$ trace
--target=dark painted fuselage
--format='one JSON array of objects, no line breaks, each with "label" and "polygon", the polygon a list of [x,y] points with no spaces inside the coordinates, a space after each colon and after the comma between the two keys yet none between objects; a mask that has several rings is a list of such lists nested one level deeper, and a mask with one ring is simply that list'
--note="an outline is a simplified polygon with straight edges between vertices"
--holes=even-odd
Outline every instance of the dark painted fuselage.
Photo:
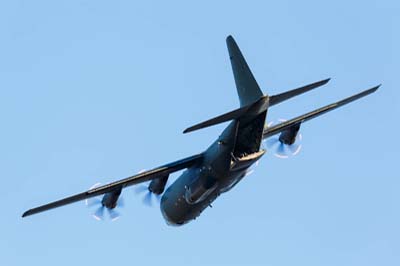
[{"label": "dark painted fuselage", "polygon": [[239,122],[235,120],[231,122],[219,137],[204,153],[203,160],[197,164],[185,170],[182,174],[165,192],[162,197],[160,206],[162,214],[169,225],[182,225],[198,217],[220,194],[228,191],[233,187],[246,175],[249,167],[259,159],[265,153],[260,148],[266,113],[266,110],[262,113]]}]

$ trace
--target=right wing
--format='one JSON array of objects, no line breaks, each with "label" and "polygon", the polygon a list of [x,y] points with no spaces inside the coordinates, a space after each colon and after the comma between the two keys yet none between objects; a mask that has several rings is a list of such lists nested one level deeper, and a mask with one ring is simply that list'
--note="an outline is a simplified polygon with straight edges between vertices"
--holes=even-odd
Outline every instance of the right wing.
[{"label": "right wing", "polygon": [[164,176],[169,175],[169,174],[192,166],[202,160],[204,154],[199,154],[193,156],[164,165],[153,169],[148,171],[143,172],[133,176],[128,177],[124,179],[120,180],[95,188],[89,190],[85,192],[74,195],[57,201],[34,208],[27,211],[23,213],[22,217],[24,217],[65,205],[90,198],[110,192],[111,192],[117,189],[122,189],[129,186],[144,182]]},{"label": "right wing", "polygon": [[263,135],[263,139],[267,138],[271,136],[279,133],[295,125],[297,125],[316,117],[335,109],[340,107],[346,104],[361,98],[375,92],[380,86],[379,85],[372,88],[337,102],[323,107],[310,112],[292,119],[279,124],[275,126],[270,127],[264,130]]}]

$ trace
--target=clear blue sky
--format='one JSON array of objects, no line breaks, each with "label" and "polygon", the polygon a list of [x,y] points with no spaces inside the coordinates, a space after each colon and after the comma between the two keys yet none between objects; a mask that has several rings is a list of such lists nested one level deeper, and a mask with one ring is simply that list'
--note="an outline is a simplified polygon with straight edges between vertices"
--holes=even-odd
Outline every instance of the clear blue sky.
[{"label": "clear blue sky", "polygon": [[[399,132],[400,6],[398,1],[244,1],[141,1],[63,1],[16,1],[0,2],[0,148],[1,176],[0,265],[306,265],[400,265],[400,217]],[[126,205],[121,219],[113,223],[95,221],[82,202],[24,219],[19,217],[25,209],[85,190],[97,182],[107,182],[202,151],[217,137],[223,126],[217,126],[187,135],[181,133],[187,126],[238,107],[238,102],[225,42],[228,33],[235,37],[264,93],[273,94],[328,77],[333,77],[327,86],[271,109],[268,119],[289,118],[381,83],[382,87],[376,94],[305,124],[302,128],[304,149],[297,157],[283,161],[267,153],[254,173],[241,182],[233,191],[220,197],[198,220],[180,228],[167,227],[157,207],[147,208],[131,188],[124,191]]]}]

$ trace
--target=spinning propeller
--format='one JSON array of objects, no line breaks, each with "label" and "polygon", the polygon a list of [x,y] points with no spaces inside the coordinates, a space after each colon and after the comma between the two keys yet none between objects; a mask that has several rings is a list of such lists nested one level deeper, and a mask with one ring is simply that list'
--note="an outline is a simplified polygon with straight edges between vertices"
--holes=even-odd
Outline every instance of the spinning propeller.
[{"label": "spinning propeller", "polygon": [[244,175],[244,177],[248,176],[254,173],[254,172],[256,168],[259,164],[260,161],[258,161],[260,160],[256,161],[252,167],[247,169]]},{"label": "spinning propeller", "polygon": [[[98,197],[86,199],[85,204],[88,208],[92,208],[96,207],[95,211],[93,212],[92,217],[98,221],[106,219],[105,212],[108,212],[108,217],[112,222],[120,218],[120,213],[114,209],[124,207],[124,201],[122,197],[120,197],[121,189],[113,192],[105,194],[102,198]],[[97,183],[89,189],[93,189],[100,186],[102,183]]]},{"label": "spinning propeller", "polygon": [[140,185],[135,189],[135,193],[137,194],[141,194],[145,193],[142,200],[145,205],[150,207],[153,206],[154,201],[159,202],[161,198],[161,195],[158,195],[154,193],[149,189],[149,185]]},{"label": "spinning propeller", "polygon": [[[146,185],[139,185],[135,190],[136,194],[146,193],[143,198],[143,203],[148,206],[152,206],[154,201],[158,203],[160,202],[162,194],[164,192],[169,175],[164,175],[166,176],[161,176],[158,178],[154,179]],[[143,170],[138,173],[140,173],[146,170]]]},{"label": "spinning propeller", "polygon": [[[274,150],[274,156],[285,159],[297,155],[301,151],[302,147],[302,134],[298,132],[300,125],[299,125],[282,132],[280,135],[273,136],[265,141],[268,149]],[[270,127],[278,123],[274,122],[269,122],[266,127]],[[284,119],[278,119],[278,122],[281,123],[287,121]]]}]

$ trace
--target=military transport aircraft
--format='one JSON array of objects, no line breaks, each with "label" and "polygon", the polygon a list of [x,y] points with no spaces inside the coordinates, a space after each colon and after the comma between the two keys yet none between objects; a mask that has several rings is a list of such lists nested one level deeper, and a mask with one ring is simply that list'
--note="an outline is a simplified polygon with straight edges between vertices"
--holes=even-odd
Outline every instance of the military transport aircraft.
[{"label": "military transport aircraft", "polygon": [[[225,128],[221,134],[204,152],[170,163],[161,166],[108,184],[92,188],[87,191],[26,211],[21,217],[24,217],[75,202],[90,199],[103,195],[99,201],[101,213],[104,209],[110,210],[110,217],[113,217],[113,209],[120,204],[120,196],[123,189],[147,181],[151,181],[147,188],[150,193],[161,196],[160,209],[168,225],[182,225],[196,218],[221,194],[230,191],[248,172],[250,167],[255,163],[265,154],[266,150],[262,148],[262,141],[278,134],[280,149],[291,148],[299,136],[299,130],[302,123],[374,92],[378,89],[379,85],[342,100],[323,107],[289,120],[272,125],[266,123],[266,117],[268,108],[296,96],[326,84],[330,80],[327,79],[279,94],[270,96],[263,94],[235,41],[232,36],[228,36],[226,40],[240,104],[240,108],[195,125],[184,130],[185,133],[222,123],[230,121],[229,125]],[[169,174],[186,169],[176,181],[165,190]]]}]

